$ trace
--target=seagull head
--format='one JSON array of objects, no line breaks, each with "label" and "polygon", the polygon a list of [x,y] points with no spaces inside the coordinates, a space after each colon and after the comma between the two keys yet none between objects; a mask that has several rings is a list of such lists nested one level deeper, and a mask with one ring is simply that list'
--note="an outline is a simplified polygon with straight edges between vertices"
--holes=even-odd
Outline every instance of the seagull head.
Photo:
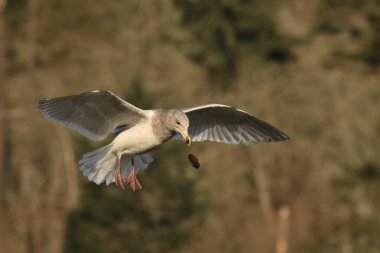
[{"label": "seagull head", "polygon": [[191,142],[191,139],[188,133],[189,121],[188,116],[187,118],[186,114],[179,110],[171,110],[170,125],[170,126],[175,133],[181,134],[187,145],[190,146]]}]

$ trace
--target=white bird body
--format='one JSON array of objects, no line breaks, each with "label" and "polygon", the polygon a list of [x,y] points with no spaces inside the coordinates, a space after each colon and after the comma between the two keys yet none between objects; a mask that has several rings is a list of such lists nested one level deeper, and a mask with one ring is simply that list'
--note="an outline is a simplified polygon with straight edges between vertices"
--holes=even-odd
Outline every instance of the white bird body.
[{"label": "white bird body", "polygon": [[162,143],[162,141],[159,137],[154,134],[152,127],[152,121],[155,115],[155,111],[150,109],[147,113],[147,118],[144,120],[122,132],[116,136],[112,143],[112,152],[120,155],[124,155],[132,157],[135,155],[144,153],[156,147]]}]

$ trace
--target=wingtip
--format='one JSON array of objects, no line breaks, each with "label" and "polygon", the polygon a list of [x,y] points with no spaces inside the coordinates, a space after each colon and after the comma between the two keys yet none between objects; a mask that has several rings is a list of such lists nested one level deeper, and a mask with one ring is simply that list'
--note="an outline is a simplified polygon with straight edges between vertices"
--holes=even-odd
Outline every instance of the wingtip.
[{"label": "wingtip", "polygon": [[279,141],[285,141],[290,140],[290,136],[286,135],[288,134],[283,133],[279,136],[279,138],[280,136]]},{"label": "wingtip", "polygon": [[288,135],[282,132],[275,135],[269,136],[266,137],[268,138],[266,138],[261,142],[268,142],[266,143],[275,142],[281,142],[289,140],[291,138]]}]

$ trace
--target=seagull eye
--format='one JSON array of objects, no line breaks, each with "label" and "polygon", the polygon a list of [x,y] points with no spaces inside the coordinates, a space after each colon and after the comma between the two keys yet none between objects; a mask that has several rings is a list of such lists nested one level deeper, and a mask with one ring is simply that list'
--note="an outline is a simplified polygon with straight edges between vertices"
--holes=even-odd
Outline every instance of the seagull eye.
[{"label": "seagull eye", "polygon": [[179,125],[180,125],[182,124],[178,121],[175,122]]}]

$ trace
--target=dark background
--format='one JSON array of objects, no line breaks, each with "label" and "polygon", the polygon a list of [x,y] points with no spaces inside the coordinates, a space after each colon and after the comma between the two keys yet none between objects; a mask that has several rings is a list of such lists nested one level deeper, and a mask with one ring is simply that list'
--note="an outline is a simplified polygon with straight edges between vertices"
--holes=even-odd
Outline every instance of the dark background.
[{"label": "dark background", "polygon": [[[159,0],[106,0],[0,0],[0,252],[54,253],[151,252],[285,253],[290,252],[327,253],[331,252],[356,253],[380,252],[380,86],[380,2],[376,0],[323,0],[319,1],[275,0]],[[43,118],[36,108],[38,99],[107,88],[140,108],[180,108],[209,103],[224,103],[245,110],[285,131],[293,139],[283,143],[238,146],[209,143],[194,143],[189,149],[181,142],[172,142],[153,152],[155,162],[138,176],[145,189],[136,193],[111,186],[97,186],[82,176],[77,163],[82,154],[107,143],[91,143],[84,138]],[[199,156],[201,168],[195,171],[186,159],[189,152]]]}]

